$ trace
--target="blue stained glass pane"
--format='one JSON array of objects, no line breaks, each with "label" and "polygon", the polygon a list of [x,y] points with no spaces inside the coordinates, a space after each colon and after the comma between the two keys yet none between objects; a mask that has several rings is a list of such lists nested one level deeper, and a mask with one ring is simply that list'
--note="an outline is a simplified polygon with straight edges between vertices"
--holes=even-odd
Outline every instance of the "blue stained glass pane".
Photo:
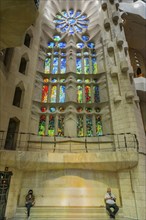
[{"label": "blue stained glass pane", "polygon": [[77,58],[76,61],[76,70],[79,75],[82,71],[82,62],[81,58]]},{"label": "blue stained glass pane", "polygon": [[52,74],[57,74],[58,70],[58,57],[54,57],[53,61],[53,65]]},{"label": "blue stained glass pane", "polygon": [[62,13],[62,15],[66,17],[67,19],[68,15],[67,13],[64,9],[61,13]]},{"label": "blue stained glass pane", "polygon": [[61,28],[61,32],[66,32],[68,30],[69,26],[69,25],[64,26],[66,27]]},{"label": "blue stained glass pane", "polygon": [[59,48],[65,48],[66,47],[66,43],[64,42],[59,42],[58,45]]},{"label": "blue stained glass pane", "polygon": [[88,41],[89,40],[89,36],[83,35],[82,38],[83,41]]},{"label": "blue stained glass pane", "polygon": [[58,41],[62,38],[58,35],[54,35],[53,37],[54,41]]},{"label": "blue stained glass pane", "polygon": [[78,22],[84,24],[88,24],[89,22],[89,20],[79,20],[78,18]]},{"label": "blue stained glass pane", "polygon": [[64,103],[65,101],[65,86],[61,85],[60,87],[59,100],[60,103]]},{"label": "blue stained glass pane", "polygon": [[74,34],[74,30],[73,27],[70,27],[69,32],[70,34]]},{"label": "blue stained glass pane", "polygon": [[76,22],[77,21],[73,18],[68,18],[68,22],[70,25],[74,25]]},{"label": "blue stained glass pane", "polygon": [[66,53],[63,53],[62,51],[61,56],[66,56]]},{"label": "blue stained glass pane", "polygon": [[55,107],[51,107],[49,110],[51,111],[49,112],[55,112],[56,110],[56,108]]},{"label": "blue stained glass pane", "polygon": [[82,48],[84,47],[84,43],[81,42],[76,44],[77,48],[83,49]]},{"label": "blue stained glass pane", "polygon": [[84,72],[85,74],[89,74],[89,58],[84,58]]},{"label": "blue stained glass pane", "polygon": [[77,17],[81,15],[81,11],[78,11],[76,12],[74,17]]},{"label": "blue stained glass pane", "polygon": [[95,103],[101,102],[100,101],[99,88],[99,86],[95,86],[93,87],[94,91],[94,99]]},{"label": "blue stained glass pane", "polygon": [[95,48],[95,44],[92,42],[90,42],[86,45],[88,45],[88,47],[92,49]]},{"label": "blue stained glass pane", "polygon": [[88,25],[82,24],[77,22],[77,25],[81,28],[88,28]]},{"label": "blue stained glass pane", "polygon": [[87,15],[83,15],[79,17],[78,20],[81,20],[87,18]]},{"label": "blue stained glass pane", "polygon": [[57,79],[54,78],[50,81],[53,82],[57,82]]},{"label": "blue stained glass pane", "polygon": [[66,72],[66,58],[61,58],[61,72],[62,74]]},{"label": "blue stained glass pane", "polygon": [[93,59],[92,57],[92,73],[95,74],[97,73],[97,64],[95,56]]},{"label": "blue stained glass pane", "polygon": [[62,24],[58,24],[57,23],[56,28],[62,28],[67,24],[65,23],[60,23]]},{"label": "blue stained glass pane", "polygon": [[81,56],[81,52],[80,54],[78,51],[77,56]]},{"label": "blue stained glass pane", "polygon": [[48,44],[48,48],[53,48],[55,45],[55,43],[53,42],[49,42]]},{"label": "blue stained glass pane", "polygon": [[95,56],[96,56],[96,53],[93,53],[90,55]]},{"label": "blue stained glass pane", "polygon": [[76,32],[82,32],[82,29],[75,25],[74,24],[74,28]]},{"label": "blue stained glass pane", "polygon": [[74,13],[74,10],[72,9],[70,9],[69,12],[70,17],[72,17]]},{"label": "blue stained glass pane", "polygon": [[58,52],[56,51],[54,51],[54,55],[58,55]]}]

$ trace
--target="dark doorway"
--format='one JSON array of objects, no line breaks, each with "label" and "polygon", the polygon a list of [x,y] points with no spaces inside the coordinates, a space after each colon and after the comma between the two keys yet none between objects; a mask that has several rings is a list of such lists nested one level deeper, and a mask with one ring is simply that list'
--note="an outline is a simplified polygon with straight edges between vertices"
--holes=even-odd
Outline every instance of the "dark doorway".
[{"label": "dark doorway", "polygon": [[16,118],[11,118],[9,122],[8,130],[7,133],[5,145],[5,149],[10,150],[14,150],[16,149],[17,135],[18,137],[19,125],[20,121]]},{"label": "dark doorway", "polygon": [[7,219],[5,217],[5,213],[7,202],[8,195],[10,183],[11,178],[12,174],[12,172],[6,171],[0,171],[0,220],[3,220]]}]

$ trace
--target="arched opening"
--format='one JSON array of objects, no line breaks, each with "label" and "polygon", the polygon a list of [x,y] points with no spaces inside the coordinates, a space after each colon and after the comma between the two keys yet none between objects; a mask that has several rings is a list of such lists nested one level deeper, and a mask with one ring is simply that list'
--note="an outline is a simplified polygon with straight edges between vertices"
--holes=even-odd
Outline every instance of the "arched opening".
[{"label": "arched opening", "polygon": [[16,118],[10,118],[7,132],[6,140],[5,145],[5,149],[10,150],[14,150],[16,149],[16,145],[17,139],[19,128],[20,121]]},{"label": "arched opening", "polygon": [[23,56],[21,59],[19,68],[19,72],[23,74],[26,74],[26,69],[28,61],[28,59],[27,58]]},{"label": "arched opening", "polygon": [[21,106],[21,101],[22,93],[22,89],[20,87],[16,87],[13,101],[13,105],[19,107]]},{"label": "arched opening", "polygon": [[31,42],[31,38],[32,38],[30,34],[28,33],[26,33],[24,41],[24,45],[28,47],[29,49]]}]

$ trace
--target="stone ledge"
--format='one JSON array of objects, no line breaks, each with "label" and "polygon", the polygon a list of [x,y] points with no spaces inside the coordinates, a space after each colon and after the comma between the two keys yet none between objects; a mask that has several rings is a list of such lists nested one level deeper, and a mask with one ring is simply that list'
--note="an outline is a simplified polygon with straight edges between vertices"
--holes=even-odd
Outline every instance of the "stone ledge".
[{"label": "stone ledge", "polygon": [[106,171],[117,171],[131,168],[136,166],[138,162],[138,152],[137,152],[133,150],[129,150],[127,151],[123,151],[109,152],[103,151],[105,152],[89,153],[49,153],[46,151],[41,151],[35,152],[31,151],[0,151],[0,165],[27,171],[33,171],[37,170],[37,171],[41,170],[42,171],[54,169],[82,169]]}]

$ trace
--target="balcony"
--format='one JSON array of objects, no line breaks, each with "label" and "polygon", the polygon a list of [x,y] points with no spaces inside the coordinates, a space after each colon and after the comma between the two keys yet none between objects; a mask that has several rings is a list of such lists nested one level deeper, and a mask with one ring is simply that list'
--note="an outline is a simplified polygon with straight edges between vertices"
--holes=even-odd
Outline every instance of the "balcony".
[{"label": "balcony", "polygon": [[[97,137],[82,137],[78,138],[64,137],[58,137],[38,136],[34,134],[20,133],[15,134],[12,142],[11,138],[8,140],[5,139],[6,135],[4,131],[0,132],[1,137],[0,146],[0,164],[6,167],[13,167],[24,170],[28,170],[32,171],[37,169],[38,170],[61,169],[89,169],[103,171],[116,171],[131,168],[137,165],[138,161],[138,142],[135,134],[128,133],[116,134],[110,134],[104,135]],[[15,142],[16,135],[18,140]],[[12,133],[9,137],[13,137]]]},{"label": "balcony", "polygon": [[37,0],[15,0],[15,5],[13,1],[9,1],[1,0],[0,15],[1,13],[1,25],[0,44],[0,50],[7,48],[15,47],[17,46],[21,46],[25,32],[35,21],[38,15],[38,11],[37,9],[39,1]]}]

